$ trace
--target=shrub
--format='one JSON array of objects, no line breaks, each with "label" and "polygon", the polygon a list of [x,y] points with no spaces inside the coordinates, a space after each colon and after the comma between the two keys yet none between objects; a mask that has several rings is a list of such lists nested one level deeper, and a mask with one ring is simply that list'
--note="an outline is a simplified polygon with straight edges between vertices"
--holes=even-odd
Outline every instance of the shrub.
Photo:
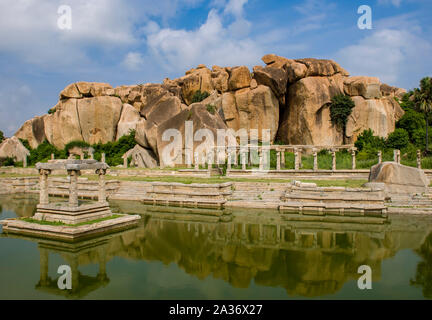
[{"label": "shrub", "polygon": [[0,144],[4,139],[4,134],[0,129]]},{"label": "shrub", "polygon": [[56,108],[52,108],[50,109],[49,109],[47,113],[50,114],[52,114],[56,112]]},{"label": "shrub", "polygon": [[6,157],[8,158],[0,158],[0,166],[13,166],[15,163],[14,159],[10,157]]},{"label": "shrub", "polygon": [[75,147],[84,148],[90,147],[90,144],[86,143],[88,142],[80,141],[74,141],[67,143],[64,149],[67,152],[71,149]]},{"label": "shrub", "polygon": [[375,136],[373,130],[369,129],[366,129],[368,130],[364,130],[357,138],[357,140],[355,143],[355,147],[360,151],[364,149],[366,149],[369,151],[376,151],[381,150],[385,148],[385,139],[381,137],[377,136]]},{"label": "shrub", "polygon": [[213,115],[216,113],[216,107],[214,105],[208,104],[206,106],[207,111]]},{"label": "shrub", "polygon": [[404,148],[408,146],[409,142],[409,136],[408,132],[404,129],[400,128],[397,128],[396,130],[389,135],[387,139],[386,144],[388,148],[399,149],[399,150]]},{"label": "shrub", "polygon": [[200,91],[202,90],[197,90],[192,97],[192,103],[195,103],[200,102],[207,98],[207,97],[211,95],[209,93],[205,91],[203,92]]},{"label": "shrub", "polygon": [[354,101],[349,96],[343,95],[337,95],[332,98],[330,106],[330,115],[332,123],[337,126],[343,129],[343,133],[345,130],[346,124],[348,120],[348,117],[351,113],[355,105]]},{"label": "shrub", "polygon": [[411,141],[414,141],[412,140],[413,138],[414,132],[420,129],[423,129],[425,136],[425,132],[426,122],[423,114],[411,109],[407,109],[405,113],[402,117],[396,124],[396,127],[399,128],[405,129],[409,134]]},{"label": "shrub", "polygon": [[29,164],[32,165],[36,164],[37,162],[41,162],[49,160],[51,158],[51,154],[54,154],[56,158],[66,158],[66,152],[63,150],[59,150],[45,140],[44,142],[40,144],[37,148],[33,149],[30,149]]}]

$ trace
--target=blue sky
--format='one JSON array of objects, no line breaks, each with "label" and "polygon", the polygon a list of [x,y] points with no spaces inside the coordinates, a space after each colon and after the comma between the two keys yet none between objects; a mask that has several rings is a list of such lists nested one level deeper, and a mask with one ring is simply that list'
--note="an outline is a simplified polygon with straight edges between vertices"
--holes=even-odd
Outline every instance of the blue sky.
[{"label": "blue sky", "polygon": [[[292,0],[160,0],[156,1],[142,0],[0,0],[0,130],[11,136],[24,121],[36,115],[41,115],[57,103],[59,92],[70,83],[78,81],[108,82],[113,86],[161,81],[166,77],[173,78],[182,76],[185,71],[199,64],[227,66],[246,65],[251,68],[262,63],[260,59],[264,54],[273,53],[293,59],[309,57],[333,59],[353,75],[378,76],[382,82],[408,89],[418,86],[419,79],[432,74],[432,0],[364,0],[360,1],[310,0],[302,1]],[[356,26],[360,15],[356,12],[360,5],[369,5],[372,9],[372,30],[361,30]],[[61,4],[71,7],[72,30],[61,30],[56,23],[59,18],[58,9]]]}]

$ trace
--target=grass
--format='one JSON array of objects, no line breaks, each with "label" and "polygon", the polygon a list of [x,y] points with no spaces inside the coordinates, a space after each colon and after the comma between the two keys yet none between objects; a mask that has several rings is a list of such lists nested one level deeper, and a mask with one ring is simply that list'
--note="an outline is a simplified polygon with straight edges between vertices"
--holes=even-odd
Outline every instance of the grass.
[{"label": "grass", "polygon": [[34,223],[42,225],[61,226],[80,227],[78,226],[88,225],[104,221],[115,219],[121,217],[121,215],[113,215],[111,216],[102,218],[84,222],[81,222],[77,224],[68,224],[61,222],[46,221],[42,220],[38,220],[31,218],[22,218],[21,220],[26,221],[24,222]]}]

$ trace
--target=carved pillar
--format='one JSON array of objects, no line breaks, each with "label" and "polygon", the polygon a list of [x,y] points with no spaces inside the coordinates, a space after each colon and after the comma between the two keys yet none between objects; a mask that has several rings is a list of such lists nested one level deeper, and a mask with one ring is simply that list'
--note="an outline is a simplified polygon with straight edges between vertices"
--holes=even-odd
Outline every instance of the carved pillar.
[{"label": "carved pillar", "polygon": [[123,163],[123,167],[126,168],[128,168],[128,157],[124,157]]},{"label": "carved pillar", "polygon": [[294,158],[295,156],[294,163],[294,168],[295,170],[299,170],[299,152],[297,148],[294,148]]},{"label": "carved pillar", "polygon": [[101,158],[101,162],[105,163],[106,161],[106,157],[105,153],[102,153]]},{"label": "carved pillar", "polygon": [[352,148],[351,150],[352,160],[352,170],[355,170],[356,168],[356,148]]},{"label": "carved pillar", "polygon": [[318,149],[314,148],[312,149],[313,155],[313,170],[316,171],[318,170],[318,165],[317,150]]},{"label": "carved pillar", "polygon": [[333,148],[331,151],[332,159],[332,171],[335,171],[336,169],[336,152]]},{"label": "carved pillar", "polygon": [[78,176],[80,175],[80,171],[78,170],[68,170],[68,173],[70,177],[69,199],[69,206],[74,207],[78,206],[78,184],[77,186],[78,180]]},{"label": "carved pillar", "polygon": [[281,156],[281,168],[283,168],[284,170],[285,166],[285,149],[282,149]]},{"label": "carved pillar", "polygon": [[232,153],[230,152],[228,153],[227,164],[227,170],[231,170],[231,165]]},{"label": "carved pillar", "polygon": [[281,170],[281,153],[280,149],[276,149],[277,155],[277,157],[276,170],[279,171]]},{"label": "carved pillar", "polygon": [[27,166],[27,155],[24,155],[23,162],[23,167],[26,168]]},{"label": "carved pillar", "polygon": [[417,168],[421,169],[421,151],[419,150],[417,150]]},{"label": "carved pillar", "polygon": [[55,158],[55,156],[53,152],[51,155],[51,160],[54,160]]},{"label": "carved pillar", "polygon": [[49,204],[49,200],[48,183],[48,175],[52,172],[49,170],[41,169],[40,171],[39,169],[40,179],[40,203],[41,205],[45,205]]},{"label": "carved pillar", "polygon": [[264,159],[263,150],[262,147],[259,155],[259,171],[262,171],[264,167]]},{"label": "carved pillar", "polygon": [[382,162],[382,151],[378,151],[378,164]]},{"label": "carved pillar", "polygon": [[246,170],[246,152],[243,151],[241,154],[242,160],[242,170]]},{"label": "carved pillar", "polygon": [[299,157],[298,155],[298,164],[300,170],[302,167],[302,150],[303,152],[302,148],[299,148],[298,153]]},{"label": "carved pillar", "polygon": [[106,169],[97,169],[95,173],[99,175],[99,183],[98,198],[98,202],[99,202],[103,203],[107,201],[106,194],[106,183],[105,179]]},{"label": "carved pillar", "polygon": [[194,152],[194,170],[199,170],[199,162],[198,153],[196,152]]}]

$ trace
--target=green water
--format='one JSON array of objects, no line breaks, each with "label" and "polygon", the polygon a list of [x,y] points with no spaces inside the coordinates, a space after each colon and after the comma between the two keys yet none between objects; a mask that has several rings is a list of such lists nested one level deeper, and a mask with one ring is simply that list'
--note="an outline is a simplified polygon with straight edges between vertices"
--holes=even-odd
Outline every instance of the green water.
[{"label": "green water", "polygon": [[[182,215],[182,220],[172,220],[174,208],[171,213],[132,202],[110,202],[114,212],[142,214],[142,220],[137,228],[71,245],[56,241],[30,238],[2,234],[0,240],[0,299],[256,299],[423,299],[432,297],[432,218],[394,215],[387,223],[335,223],[312,221],[286,221],[276,212],[259,210],[233,211],[231,222],[213,222],[193,221],[197,216]],[[38,199],[23,195],[0,196],[0,219],[32,216]],[[78,266],[79,274],[72,290],[61,290],[57,288],[58,267],[65,264]],[[371,290],[359,290],[357,268],[362,265],[371,266],[373,282]]]}]

